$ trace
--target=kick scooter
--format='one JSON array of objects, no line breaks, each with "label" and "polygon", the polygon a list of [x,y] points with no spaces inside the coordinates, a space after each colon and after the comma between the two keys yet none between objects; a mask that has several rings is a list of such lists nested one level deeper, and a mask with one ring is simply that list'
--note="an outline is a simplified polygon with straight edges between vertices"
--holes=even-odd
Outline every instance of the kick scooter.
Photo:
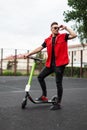
[{"label": "kick scooter", "polygon": [[33,75],[35,68],[37,62],[41,62],[42,60],[43,59],[33,57],[29,57],[29,58],[34,60],[34,61],[30,74],[28,81],[28,83],[25,88],[25,93],[26,91],[25,98],[24,96],[21,106],[23,110],[26,106],[27,104],[27,99],[29,99],[32,103],[37,104],[48,103],[52,103],[53,105],[57,104],[57,96],[53,96],[52,99],[51,99],[47,101],[37,101],[32,98],[29,92],[31,86],[31,82],[33,77]]}]

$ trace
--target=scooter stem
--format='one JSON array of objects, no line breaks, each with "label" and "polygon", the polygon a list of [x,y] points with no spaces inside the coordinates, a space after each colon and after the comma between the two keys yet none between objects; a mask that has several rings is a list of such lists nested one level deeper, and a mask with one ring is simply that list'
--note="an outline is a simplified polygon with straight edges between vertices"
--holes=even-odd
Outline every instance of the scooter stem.
[{"label": "scooter stem", "polygon": [[34,61],[30,74],[28,81],[28,85],[31,85],[31,83],[34,71],[36,64],[36,62]]}]

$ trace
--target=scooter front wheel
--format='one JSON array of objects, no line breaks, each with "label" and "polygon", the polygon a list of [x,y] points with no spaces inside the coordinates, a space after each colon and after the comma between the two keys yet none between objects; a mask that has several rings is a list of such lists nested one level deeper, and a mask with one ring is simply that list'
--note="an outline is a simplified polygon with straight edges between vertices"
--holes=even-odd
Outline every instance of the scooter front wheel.
[{"label": "scooter front wheel", "polygon": [[21,105],[21,108],[24,109],[27,104],[27,99],[25,99],[27,98],[23,99],[23,101]]}]

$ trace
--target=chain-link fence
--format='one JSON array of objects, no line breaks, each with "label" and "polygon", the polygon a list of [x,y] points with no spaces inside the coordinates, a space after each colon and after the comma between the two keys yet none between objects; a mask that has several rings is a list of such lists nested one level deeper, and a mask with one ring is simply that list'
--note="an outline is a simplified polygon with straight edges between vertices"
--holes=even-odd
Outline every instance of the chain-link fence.
[{"label": "chain-link fence", "polygon": [[0,73],[1,75],[8,74],[6,75],[14,74],[12,75],[22,74],[20,73],[28,74],[29,72],[29,60],[27,59],[23,60],[25,59],[21,58],[21,54],[24,54],[28,52],[28,50],[24,50],[12,49],[0,49],[0,58],[1,56],[0,63]]},{"label": "chain-link fence", "polygon": [[[29,52],[29,50],[15,49],[0,49],[0,75],[29,75],[29,73],[31,69],[33,62],[32,60],[28,59],[24,59],[22,56],[22,54],[24,54],[28,52]],[[87,77],[87,48],[82,48],[84,49],[70,50],[69,51],[69,55],[70,63],[66,66],[65,73],[66,76],[70,76],[83,77]],[[43,53],[38,56],[42,58],[44,59],[44,62],[47,57],[46,51],[44,51],[40,53]],[[39,64],[37,68],[36,73],[41,70],[42,66],[44,66],[44,64]]]},{"label": "chain-link fence", "polygon": [[87,48],[77,48],[75,49],[70,49],[69,52],[69,57],[70,61],[68,65],[67,66],[65,73],[65,75],[69,76],[73,77],[71,76],[78,77],[87,77]]}]

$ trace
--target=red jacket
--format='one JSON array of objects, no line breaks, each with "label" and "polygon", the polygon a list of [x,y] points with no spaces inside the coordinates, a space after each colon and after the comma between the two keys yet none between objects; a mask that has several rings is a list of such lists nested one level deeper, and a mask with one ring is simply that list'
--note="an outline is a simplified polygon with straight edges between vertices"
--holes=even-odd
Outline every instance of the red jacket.
[{"label": "red jacket", "polygon": [[[67,41],[65,39],[66,33],[60,34],[58,33],[57,37],[56,35],[55,44],[54,50],[55,54],[55,62],[56,66],[60,66],[65,65],[69,63],[68,52]],[[51,35],[46,39],[45,40],[45,41],[47,49],[48,59],[47,57],[46,66],[49,67],[50,67],[51,63],[52,49],[52,35]]]}]

